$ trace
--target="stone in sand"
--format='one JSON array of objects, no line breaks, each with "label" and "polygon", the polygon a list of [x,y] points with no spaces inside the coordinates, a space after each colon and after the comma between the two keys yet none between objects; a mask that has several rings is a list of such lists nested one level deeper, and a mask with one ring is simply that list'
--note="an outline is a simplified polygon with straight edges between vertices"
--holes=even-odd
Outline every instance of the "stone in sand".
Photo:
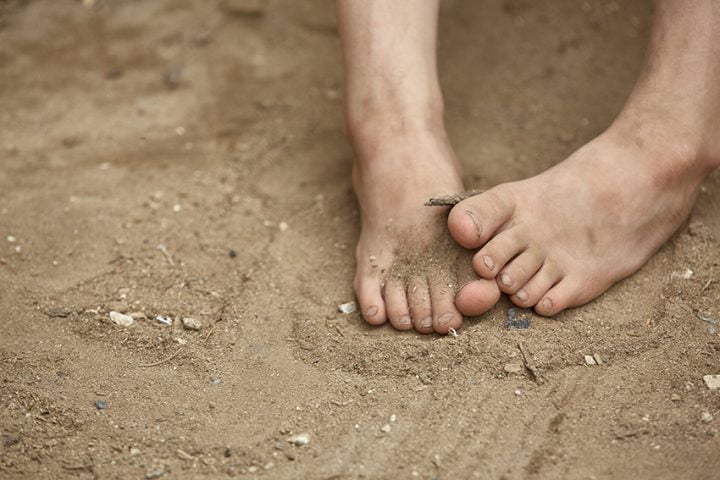
[{"label": "stone in sand", "polygon": [[710,390],[716,391],[720,390],[720,375],[704,375],[703,379],[705,383]]},{"label": "stone in sand", "polygon": [[126,327],[133,324],[134,320],[131,316],[120,313],[116,311],[112,311],[108,314],[112,322],[118,325]]}]

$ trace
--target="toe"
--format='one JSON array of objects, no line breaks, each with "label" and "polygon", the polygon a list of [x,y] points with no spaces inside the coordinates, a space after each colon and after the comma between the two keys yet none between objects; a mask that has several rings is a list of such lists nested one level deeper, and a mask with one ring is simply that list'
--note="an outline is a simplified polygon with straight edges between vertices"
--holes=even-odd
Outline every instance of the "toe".
[{"label": "toe", "polygon": [[581,282],[578,282],[569,277],[564,279],[555,286],[550,289],[539,301],[535,307],[535,311],[539,314],[545,316],[550,316],[558,314],[565,309],[581,305],[598,296],[603,291],[592,291],[584,288]]},{"label": "toe", "polygon": [[499,289],[508,294],[513,294],[529,281],[532,276],[541,268],[544,258],[539,250],[530,248],[522,253],[513,260],[508,263],[500,272],[497,278]]},{"label": "toe", "polygon": [[455,298],[455,304],[458,310],[464,315],[469,317],[483,314],[499,301],[500,293],[496,280],[480,279],[465,284],[457,294]]},{"label": "toe", "polygon": [[433,321],[430,295],[427,280],[423,277],[413,277],[408,284],[407,297],[409,306],[415,329],[421,333],[433,333]]},{"label": "toe", "polygon": [[523,286],[510,297],[513,302],[517,305],[524,308],[532,307],[560,280],[561,276],[557,269],[546,262],[534,276]]},{"label": "toe", "polygon": [[459,203],[451,211],[448,218],[448,226],[451,234],[457,243],[466,248],[478,248],[490,239],[494,233],[510,219],[513,213],[515,203],[511,194],[502,187],[496,187],[482,194],[474,196]]},{"label": "toe", "polygon": [[375,278],[358,273],[354,283],[355,285],[355,291],[363,318],[371,325],[379,325],[385,323],[387,319],[381,289],[381,279]]},{"label": "toe", "polygon": [[475,270],[481,277],[490,279],[495,278],[499,271],[501,271],[509,261],[522,252],[527,246],[526,236],[521,233],[520,228],[511,228],[500,233],[494,237],[481,249],[476,253],[473,259],[473,266]]},{"label": "toe", "polygon": [[384,291],[385,305],[387,316],[392,326],[398,330],[408,330],[412,328],[412,322],[408,305],[408,302],[404,285],[399,281],[395,279],[389,279],[386,283]]},{"label": "toe", "polygon": [[459,329],[462,323],[462,315],[455,306],[454,299],[454,292],[455,286],[448,282],[438,278],[430,280],[430,291],[434,331],[441,334],[447,334],[451,329]]}]

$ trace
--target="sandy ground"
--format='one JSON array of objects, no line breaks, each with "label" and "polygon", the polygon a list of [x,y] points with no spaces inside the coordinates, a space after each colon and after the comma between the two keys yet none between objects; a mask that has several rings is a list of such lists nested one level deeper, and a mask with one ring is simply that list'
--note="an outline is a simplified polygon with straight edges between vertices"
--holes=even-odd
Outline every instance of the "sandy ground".
[{"label": "sandy ground", "polygon": [[[282,1],[98,0],[93,8],[72,0],[2,1],[0,10],[0,478],[432,478],[707,479],[720,477],[720,394],[705,387],[702,375],[720,373],[720,175],[709,177],[690,221],[642,271],[614,288],[596,302],[549,319],[532,316],[529,330],[505,328],[507,299],[481,318],[468,319],[459,337],[420,336],[365,326],[358,316],[338,313],[337,304],[352,300],[353,250],[359,218],[349,181],[351,153],[343,136],[340,50],[331,1]],[[474,189],[539,173],[600,132],[615,116],[637,75],[649,31],[651,4],[644,2],[457,1],[443,3],[440,56],[449,131]],[[155,315],[196,318],[204,324],[199,332],[159,323]],[[115,326],[107,317],[110,310],[145,313],[130,327]],[[304,432],[311,437],[308,445],[292,446],[286,439]],[[522,367],[521,343],[538,378]],[[587,366],[583,355],[598,355],[603,365]]]}]

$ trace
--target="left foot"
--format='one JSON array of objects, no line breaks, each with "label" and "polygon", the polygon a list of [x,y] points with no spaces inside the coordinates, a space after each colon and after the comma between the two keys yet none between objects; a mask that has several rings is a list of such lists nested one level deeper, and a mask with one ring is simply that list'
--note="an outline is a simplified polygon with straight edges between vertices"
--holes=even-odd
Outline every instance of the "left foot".
[{"label": "left foot", "polygon": [[474,270],[483,278],[496,278],[499,286],[520,307],[533,307],[541,315],[554,315],[567,308],[582,305],[597,297],[616,282],[634,273],[656,252],[686,219],[693,205],[703,179],[720,159],[720,142],[716,139],[697,148],[682,147],[693,136],[654,130],[651,135],[630,135],[627,123],[608,131],[579,150],[562,163],[533,178],[501,185],[464,201],[454,207],[448,220],[452,236],[462,247],[478,249],[473,261]]}]

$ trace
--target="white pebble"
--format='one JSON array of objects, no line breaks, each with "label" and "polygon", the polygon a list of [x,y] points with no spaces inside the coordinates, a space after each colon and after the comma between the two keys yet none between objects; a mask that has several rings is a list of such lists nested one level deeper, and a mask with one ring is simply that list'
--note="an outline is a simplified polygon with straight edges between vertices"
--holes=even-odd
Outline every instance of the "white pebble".
[{"label": "white pebble", "polygon": [[110,311],[109,316],[112,322],[118,325],[126,327],[132,325],[134,321],[133,318],[128,315],[123,314],[115,311]]},{"label": "white pebble", "polygon": [[592,355],[584,355],[584,358],[586,365],[592,366],[597,364],[596,360],[595,359]]},{"label": "white pebble", "polygon": [[395,414],[392,414],[389,419],[391,423],[392,422],[396,422],[397,418]]},{"label": "white pebble", "polygon": [[701,415],[701,419],[704,423],[708,423],[712,422],[713,418],[713,415],[708,412],[703,412]]},{"label": "white pebble", "polygon": [[384,433],[388,433],[391,431],[391,427],[390,424],[386,424],[381,427],[381,431]]},{"label": "white pebble", "polygon": [[12,236],[13,235],[8,235],[7,237],[7,241],[11,243],[13,243],[17,241],[16,237]]},{"label": "white pebble", "polygon": [[306,445],[310,443],[310,435],[307,433],[302,433],[294,435],[288,437],[287,442],[297,446],[301,446]]},{"label": "white pebble", "polygon": [[278,225],[279,230],[282,232],[283,232],[287,231],[289,227],[287,223],[283,221],[281,221]]},{"label": "white pebble", "polygon": [[355,302],[347,302],[349,303],[345,303],[338,306],[339,311],[345,314],[351,314],[357,311],[357,308]]},{"label": "white pebble", "polygon": [[184,328],[197,331],[201,330],[202,326],[202,325],[201,321],[194,318],[188,317],[184,317],[182,321]]},{"label": "white pebble", "polygon": [[720,375],[706,375],[702,378],[709,389],[714,391],[716,390],[720,390]]}]

